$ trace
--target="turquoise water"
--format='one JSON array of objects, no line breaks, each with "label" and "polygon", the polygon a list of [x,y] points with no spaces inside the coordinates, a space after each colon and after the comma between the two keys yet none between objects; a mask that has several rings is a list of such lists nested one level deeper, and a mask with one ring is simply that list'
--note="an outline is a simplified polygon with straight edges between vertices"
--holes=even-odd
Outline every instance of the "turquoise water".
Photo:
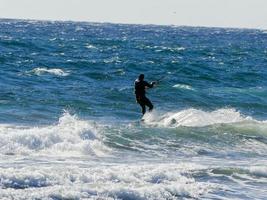
[{"label": "turquoise water", "polygon": [[[1,199],[246,199],[266,199],[267,172],[267,32],[262,30],[136,25],[9,20],[0,20],[0,175]],[[144,115],[144,122],[140,122],[141,112],[139,105],[135,102],[133,83],[140,73],[144,73],[148,81],[161,80],[155,88],[147,91],[147,95],[154,104],[154,112]]]}]

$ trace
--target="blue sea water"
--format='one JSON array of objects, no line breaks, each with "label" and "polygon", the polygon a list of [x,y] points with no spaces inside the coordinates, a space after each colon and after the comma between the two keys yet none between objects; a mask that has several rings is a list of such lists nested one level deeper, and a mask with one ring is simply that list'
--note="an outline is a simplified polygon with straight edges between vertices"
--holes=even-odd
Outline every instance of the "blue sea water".
[{"label": "blue sea water", "polygon": [[[155,199],[267,199],[267,32],[262,30],[142,25],[107,24],[74,22],[30,21],[1,19],[0,24],[0,193],[0,199]],[[161,80],[156,87],[147,91],[147,95],[154,104],[154,111],[145,115],[141,123],[141,109],[135,101],[133,83],[140,73],[144,73],[148,81]]]}]

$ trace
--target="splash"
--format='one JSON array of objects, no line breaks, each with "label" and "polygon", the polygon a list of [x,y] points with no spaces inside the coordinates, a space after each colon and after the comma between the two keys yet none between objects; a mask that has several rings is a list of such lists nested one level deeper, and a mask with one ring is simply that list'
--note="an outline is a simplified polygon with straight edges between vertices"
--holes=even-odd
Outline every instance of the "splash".
[{"label": "splash", "polygon": [[177,127],[181,126],[196,127],[200,127],[207,126],[215,124],[222,124],[235,123],[239,122],[252,120],[252,118],[250,117],[246,117],[242,116],[239,112],[233,109],[221,109],[210,112],[206,112],[201,110],[193,109],[187,109],[174,113],[175,112],[171,112],[161,115],[160,115],[155,111],[156,112],[147,113],[144,117],[144,122],[147,124],[165,127]]},{"label": "splash", "polygon": [[93,122],[81,120],[77,117],[69,114],[70,113],[64,113],[62,117],[59,120],[58,124],[49,126],[41,127],[21,127],[9,125],[0,125],[0,146],[1,154],[8,155],[27,155],[31,154],[40,155],[53,155],[76,156],[83,155],[100,156],[104,156],[111,150],[102,143],[98,128]]}]

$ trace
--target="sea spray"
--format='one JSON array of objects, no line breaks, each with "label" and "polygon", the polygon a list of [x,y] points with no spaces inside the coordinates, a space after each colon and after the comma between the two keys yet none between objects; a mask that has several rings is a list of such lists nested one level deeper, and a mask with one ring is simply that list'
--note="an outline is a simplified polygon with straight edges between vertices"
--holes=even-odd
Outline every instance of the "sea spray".
[{"label": "sea spray", "polygon": [[93,122],[80,120],[78,117],[70,115],[69,113],[64,113],[62,117],[59,118],[58,124],[48,126],[34,127],[0,126],[0,137],[2,142],[1,149],[1,154],[25,154],[48,155],[52,156],[54,155],[77,156],[82,155],[103,156],[109,152],[109,148],[104,146],[104,145],[101,141],[101,137],[99,136],[97,128]]},{"label": "sea spray", "polygon": [[244,117],[237,111],[233,109],[221,109],[210,112],[206,112],[201,110],[193,109],[187,109],[177,112],[170,112],[160,115],[156,111],[149,113],[147,113],[144,117],[144,121],[145,123],[158,126],[169,127],[187,126],[192,127],[201,127],[216,124],[222,124],[235,123],[245,121],[250,121],[254,120],[250,117]]}]

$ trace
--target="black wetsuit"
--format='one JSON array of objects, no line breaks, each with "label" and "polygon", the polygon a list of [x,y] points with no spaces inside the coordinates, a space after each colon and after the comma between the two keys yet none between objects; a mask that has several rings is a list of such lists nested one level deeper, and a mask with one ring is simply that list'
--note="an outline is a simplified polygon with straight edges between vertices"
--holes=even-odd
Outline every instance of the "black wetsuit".
[{"label": "black wetsuit", "polygon": [[154,85],[154,83],[151,84],[145,81],[140,81],[138,78],[135,82],[135,92],[137,104],[138,102],[142,108],[142,113],[145,114],[146,110],[146,106],[150,107],[149,108],[149,111],[152,111],[153,107],[152,103],[150,101],[145,95],[145,91],[146,87],[152,88]]}]

